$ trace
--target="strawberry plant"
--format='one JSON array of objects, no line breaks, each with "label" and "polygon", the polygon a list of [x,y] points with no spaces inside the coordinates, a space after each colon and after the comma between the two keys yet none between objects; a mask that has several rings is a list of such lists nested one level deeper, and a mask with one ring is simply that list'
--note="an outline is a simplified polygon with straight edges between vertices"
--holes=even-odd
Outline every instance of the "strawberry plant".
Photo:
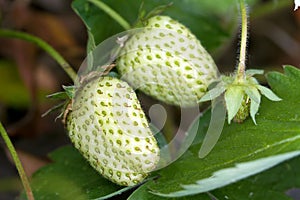
[{"label": "strawberry plant", "polygon": [[[36,36],[15,30],[0,29],[0,37],[21,39],[34,44],[46,51],[62,68],[73,82],[61,87],[64,90],[47,96],[62,101],[44,114],[59,110],[57,119],[62,120],[68,139],[68,145],[59,148],[48,155],[52,162],[41,168],[28,180],[17,153],[4,127],[0,124],[0,132],[17,168],[25,190],[20,194],[20,199],[130,199],[258,199],[292,199],[286,191],[300,186],[298,168],[300,164],[300,126],[299,122],[300,102],[300,71],[296,66],[284,65],[281,70],[268,70],[264,77],[264,69],[246,69],[248,53],[246,49],[249,36],[249,17],[255,14],[260,17],[259,0],[201,1],[185,1],[177,0],[149,1],[145,2],[133,0],[123,1],[73,0],[72,9],[84,23],[88,37],[86,48],[86,58],[76,72],[66,60],[50,45]],[[235,71],[232,65],[229,76],[222,68],[222,64],[216,59],[222,54],[228,43],[233,41],[235,32],[240,26],[241,30],[239,40],[239,56]],[[292,6],[291,2],[280,1],[279,6]],[[274,7],[274,2],[264,3],[265,8]],[[295,11],[299,3],[295,0]]]}]

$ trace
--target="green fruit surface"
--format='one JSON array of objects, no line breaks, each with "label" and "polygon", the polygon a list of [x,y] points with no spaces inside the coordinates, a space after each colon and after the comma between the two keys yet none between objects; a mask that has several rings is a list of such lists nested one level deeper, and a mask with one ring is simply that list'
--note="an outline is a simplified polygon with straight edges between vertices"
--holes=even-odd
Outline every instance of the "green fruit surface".
[{"label": "green fruit surface", "polygon": [[188,106],[194,106],[200,98],[205,94],[210,83],[216,80],[218,71],[216,66],[211,56],[204,48],[199,41],[190,31],[190,30],[180,23],[167,16],[156,16],[149,19],[145,28],[136,30],[126,43],[121,51],[117,60],[117,68],[123,79],[127,81],[133,87],[142,91],[147,94],[171,105]]},{"label": "green fruit surface", "polygon": [[73,100],[72,109],[67,118],[67,127],[69,134],[71,140],[75,146],[96,170],[109,180],[120,185],[128,186],[137,184],[144,180],[148,173],[154,170],[159,160],[159,149],[156,141],[149,127],[147,120],[134,91],[127,83],[118,79],[111,77],[102,77],[92,80],[78,89]]}]

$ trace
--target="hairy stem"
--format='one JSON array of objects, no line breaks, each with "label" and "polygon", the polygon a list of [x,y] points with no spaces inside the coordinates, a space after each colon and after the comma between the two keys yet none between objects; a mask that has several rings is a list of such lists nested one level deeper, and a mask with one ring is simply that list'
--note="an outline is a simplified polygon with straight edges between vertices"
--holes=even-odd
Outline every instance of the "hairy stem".
[{"label": "hairy stem", "polygon": [[236,79],[238,82],[243,80],[245,78],[245,74],[246,64],[245,66],[246,60],[247,41],[248,28],[248,24],[247,11],[246,5],[244,0],[239,0],[240,4],[241,20],[242,27],[241,30],[241,39],[239,57],[239,61],[237,71],[237,75]]},{"label": "hairy stem", "polygon": [[92,3],[96,6],[102,10],[117,22],[126,30],[129,30],[131,27],[129,23],[121,16],[115,11],[112,9],[107,5],[100,0],[87,0]]},{"label": "hairy stem", "polygon": [[68,62],[52,47],[47,43],[41,39],[35,36],[22,32],[11,30],[0,29],[0,37],[4,37],[21,39],[31,43],[35,44],[47,52],[52,58],[56,60],[63,69],[69,76],[74,82],[77,76],[75,71],[72,68]]},{"label": "hairy stem", "polygon": [[1,135],[12,157],[17,169],[23,185],[25,189],[28,200],[34,200],[34,198],[29,182],[24,170],[22,166],[21,162],[13,145],[8,135],[1,122],[0,123],[0,129]]}]

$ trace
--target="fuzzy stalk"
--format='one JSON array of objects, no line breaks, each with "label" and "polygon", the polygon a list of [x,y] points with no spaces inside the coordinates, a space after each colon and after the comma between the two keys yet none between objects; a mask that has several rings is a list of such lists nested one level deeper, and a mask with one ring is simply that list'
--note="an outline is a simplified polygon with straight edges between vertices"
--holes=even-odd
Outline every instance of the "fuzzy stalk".
[{"label": "fuzzy stalk", "polygon": [[246,62],[246,57],[247,45],[248,27],[248,20],[246,4],[244,0],[239,0],[240,4],[241,20],[242,27],[241,28],[241,40],[239,56],[239,61],[238,65],[237,70],[236,82],[243,82],[244,78],[245,80]]},{"label": "fuzzy stalk", "polygon": [[14,147],[6,131],[1,122],[0,123],[0,129],[1,135],[10,153],[18,171],[20,177],[26,193],[28,200],[34,200],[33,192],[32,192],[30,184],[20,160]]}]

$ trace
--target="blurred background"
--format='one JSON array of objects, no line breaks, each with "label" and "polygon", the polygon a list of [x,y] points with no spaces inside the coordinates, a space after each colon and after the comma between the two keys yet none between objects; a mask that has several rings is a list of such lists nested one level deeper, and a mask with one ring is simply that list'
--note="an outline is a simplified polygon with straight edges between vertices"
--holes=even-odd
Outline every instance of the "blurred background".
[{"label": "blurred background", "polygon": [[[62,85],[72,86],[72,82],[55,61],[43,51],[34,45],[23,41],[14,39],[0,38],[0,120],[5,126],[18,152],[26,172],[30,176],[38,169],[51,161],[47,157],[48,153],[59,147],[70,143],[60,119],[54,120],[59,113],[54,113],[42,118],[40,115],[58,102],[45,98],[46,95],[62,90]],[[86,28],[84,24],[71,7],[72,0],[0,0],[0,18],[1,28],[12,29],[26,32],[39,37],[46,41],[58,51],[77,70],[86,55],[87,35]],[[266,72],[271,70],[282,71],[282,65],[289,64],[300,68],[300,10],[293,12],[294,6],[292,0],[250,0],[249,4],[250,18],[250,31],[248,61],[248,68],[264,69]],[[239,40],[239,21],[235,1],[224,8],[214,8],[205,0],[197,6],[204,9],[190,9],[198,1],[193,0],[189,1],[182,1],[185,6],[190,2],[190,6],[182,7],[179,11],[175,0],[174,9],[170,8],[170,15],[187,25],[197,36],[214,58],[221,72],[226,73],[232,72],[236,64]],[[7,200],[15,199],[22,189],[17,172],[6,149],[4,142],[0,138],[0,200]],[[92,29],[98,27],[99,36],[96,41],[101,42],[104,38],[123,30],[114,21],[104,14],[97,16],[99,20],[93,24]],[[141,1],[128,1],[127,4],[117,5],[116,1],[107,2],[118,11],[124,9],[124,15],[130,22],[134,22]],[[178,111],[173,107],[166,105],[169,118],[168,128],[175,131]],[[145,110],[156,101],[150,98],[140,94]],[[73,6],[78,12],[81,1],[76,1]],[[159,5],[160,1],[152,0],[153,5]],[[294,191],[289,191],[291,196],[296,195]],[[152,7],[151,3],[145,7]],[[204,20],[209,16],[209,21]],[[171,1],[162,1],[166,3]]]}]

